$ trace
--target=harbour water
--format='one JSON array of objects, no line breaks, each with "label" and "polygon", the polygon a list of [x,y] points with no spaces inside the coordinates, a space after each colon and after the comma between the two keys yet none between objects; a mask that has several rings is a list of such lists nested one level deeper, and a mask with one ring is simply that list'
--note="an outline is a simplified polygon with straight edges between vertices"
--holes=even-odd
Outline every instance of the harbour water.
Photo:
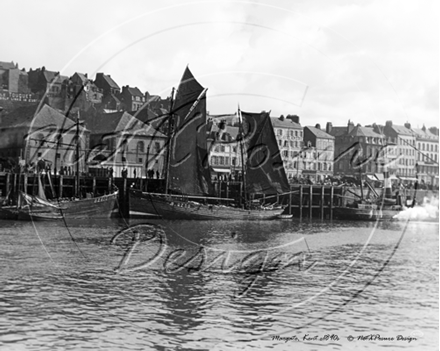
[{"label": "harbour water", "polygon": [[0,221],[0,270],[2,282],[0,286],[0,349],[9,350],[235,350],[239,349],[308,350],[364,350],[393,349],[438,350],[439,223],[409,222],[315,222],[283,220],[259,222],[211,222],[140,220],[130,222],[109,220],[74,223],[26,222]]}]

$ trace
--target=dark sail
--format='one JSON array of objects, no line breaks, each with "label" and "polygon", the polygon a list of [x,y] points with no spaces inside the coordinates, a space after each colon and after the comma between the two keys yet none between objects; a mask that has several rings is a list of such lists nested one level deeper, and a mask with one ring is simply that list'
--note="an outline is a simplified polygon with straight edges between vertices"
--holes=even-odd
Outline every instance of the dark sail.
[{"label": "dark sail", "polygon": [[286,192],[290,191],[290,189],[279,150],[270,118],[268,113],[264,112],[260,113],[253,113],[241,112],[244,138],[244,142],[247,148],[246,163],[246,189],[248,194],[256,193],[273,194]]},{"label": "dark sail", "polygon": [[171,143],[169,173],[169,186],[171,191],[189,195],[205,195],[210,193],[211,187],[209,168],[207,160],[206,123],[206,98],[205,94],[206,90],[197,82],[188,68],[186,68],[178,88],[174,104],[172,108],[172,113],[174,129],[173,137]]}]

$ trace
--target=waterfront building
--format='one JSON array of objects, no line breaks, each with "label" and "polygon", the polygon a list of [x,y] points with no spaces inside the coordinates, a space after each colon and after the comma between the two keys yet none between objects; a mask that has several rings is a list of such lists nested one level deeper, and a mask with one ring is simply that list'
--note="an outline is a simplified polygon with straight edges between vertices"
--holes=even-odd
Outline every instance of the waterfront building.
[{"label": "waterfront building", "polygon": [[416,138],[416,142],[417,176],[420,181],[428,185],[439,186],[439,168],[438,164],[439,158],[439,136],[435,134],[424,126],[421,129],[417,128],[412,128]]},{"label": "waterfront building", "polygon": [[[12,166],[22,165],[28,167],[34,166],[40,161],[44,161],[46,165],[53,171],[59,172],[62,168],[66,167],[73,173],[76,169],[76,137],[77,131],[75,122],[65,116],[61,113],[46,104],[39,109],[38,105],[25,106],[18,108],[14,111],[3,116],[0,121],[0,157],[7,163]],[[80,154],[84,155],[88,149],[89,143],[89,131],[82,126],[79,126],[79,146]],[[84,161],[84,157],[80,157],[80,172],[86,171],[86,165]]]},{"label": "waterfront building", "polygon": [[394,164],[395,174],[401,179],[410,182],[414,182],[416,174],[417,153],[416,150],[416,137],[414,132],[412,131],[410,123],[406,123],[402,126],[393,124],[393,121],[386,121],[385,126],[373,125],[374,131],[383,135],[386,139],[387,144],[392,144],[396,146],[394,147],[396,156]]},{"label": "waterfront building", "polygon": [[90,113],[85,116],[86,127],[90,130],[90,151],[87,159],[88,163],[96,169],[104,168],[108,169],[112,168],[114,176],[121,177],[123,169],[127,169],[127,177],[145,177],[149,175],[148,170],[156,179],[158,175],[162,178],[166,152],[165,147],[167,136],[156,130],[149,124],[144,123],[127,112],[120,111],[112,113]]},{"label": "waterfront building", "polygon": [[359,124],[355,126],[353,122],[349,120],[347,126],[333,126],[331,122],[327,122],[326,132],[335,137],[334,175],[354,175],[365,174],[373,179],[383,179],[383,172],[385,168],[393,175],[396,173],[396,162],[398,155],[396,150],[395,143],[392,139],[388,140],[382,130],[376,125],[367,127]]},{"label": "waterfront building", "polygon": [[298,160],[302,164],[303,172],[302,170],[303,177],[308,177],[317,182],[325,180],[329,176],[333,175],[334,145],[335,137],[321,130],[319,123],[314,127],[308,126],[304,127],[304,135],[303,137],[304,149]]},{"label": "waterfront building", "polygon": [[301,155],[303,144],[303,129],[299,122],[299,117],[295,115],[293,116],[289,115],[285,118],[283,115],[277,118],[272,117],[271,119],[283,163],[286,174],[289,180],[291,180],[295,177],[301,176],[303,168],[302,163],[298,161]]},{"label": "waterfront building", "polygon": [[237,138],[239,131],[239,127],[237,126],[228,125],[225,119],[217,123],[211,121],[208,126],[208,131],[207,144],[209,155],[209,164],[211,168],[211,174],[214,180],[221,179],[228,179],[230,178],[237,179],[242,170],[242,162],[240,144]]}]

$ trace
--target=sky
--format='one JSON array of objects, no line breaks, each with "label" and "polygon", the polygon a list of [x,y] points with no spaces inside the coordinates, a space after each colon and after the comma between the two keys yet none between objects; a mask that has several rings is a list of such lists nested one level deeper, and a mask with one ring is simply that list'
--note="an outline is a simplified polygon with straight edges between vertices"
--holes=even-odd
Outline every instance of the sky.
[{"label": "sky", "polygon": [[335,126],[347,125],[348,119],[360,125],[383,124],[388,120],[401,125],[409,121],[413,127],[439,126],[439,3],[434,0],[332,0],[188,1],[184,0],[68,1],[43,0],[39,1],[2,0],[1,61],[14,61],[27,70],[42,67],[69,76],[76,72],[86,73],[93,79],[98,71],[110,74],[120,87],[127,85],[164,97],[169,97],[172,87],[177,87],[187,64],[201,85],[208,88],[207,103],[209,114],[235,113],[239,104],[241,110],[250,112],[271,111],[271,116],[294,114],[300,116],[301,125],[325,125],[329,121]]}]

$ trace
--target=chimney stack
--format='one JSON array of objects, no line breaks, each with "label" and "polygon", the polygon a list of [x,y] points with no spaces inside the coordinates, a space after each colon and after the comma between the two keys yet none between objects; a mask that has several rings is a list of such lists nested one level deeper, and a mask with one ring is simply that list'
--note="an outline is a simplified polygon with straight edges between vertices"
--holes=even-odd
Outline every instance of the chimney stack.
[{"label": "chimney stack", "polygon": [[326,127],[326,133],[331,134],[332,128],[332,124],[331,122],[327,122]]},{"label": "chimney stack", "polygon": [[293,115],[289,115],[288,114],[287,119],[289,119],[294,122],[298,124],[300,124],[299,121],[299,116],[295,115],[291,116]]},{"label": "chimney stack", "polygon": [[354,128],[354,124],[350,119],[348,122],[347,129],[347,133],[351,133],[351,132]]}]

